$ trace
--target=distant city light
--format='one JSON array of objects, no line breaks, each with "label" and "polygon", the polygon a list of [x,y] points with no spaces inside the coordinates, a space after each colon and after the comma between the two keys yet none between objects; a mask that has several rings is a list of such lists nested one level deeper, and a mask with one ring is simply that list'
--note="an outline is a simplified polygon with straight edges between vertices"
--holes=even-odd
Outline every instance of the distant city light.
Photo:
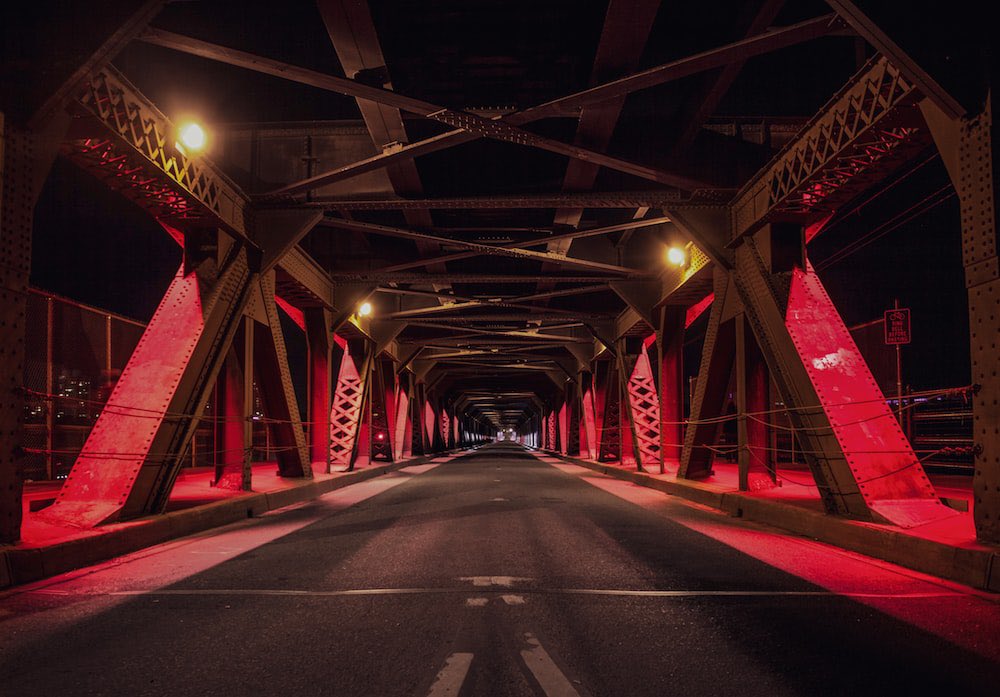
[{"label": "distant city light", "polygon": [[207,140],[206,134],[202,126],[194,122],[189,122],[179,128],[179,137],[184,149],[190,153],[198,152],[204,148]]},{"label": "distant city light", "polygon": [[371,303],[366,301],[359,306],[358,313],[359,316],[364,317],[371,315],[373,309]]},{"label": "distant city light", "polygon": [[666,253],[666,260],[672,265],[680,267],[686,266],[687,261],[687,253],[682,247],[669,247]]}]

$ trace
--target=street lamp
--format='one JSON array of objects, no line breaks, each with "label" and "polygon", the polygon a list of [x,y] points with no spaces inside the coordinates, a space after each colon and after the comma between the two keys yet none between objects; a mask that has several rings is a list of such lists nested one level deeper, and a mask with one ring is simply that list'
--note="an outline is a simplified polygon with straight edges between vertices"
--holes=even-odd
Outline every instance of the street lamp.
[{"label": "street lamp", "polygon": [[358,310],[358,315],[361,317],[365,317],[371,315],[373,310],[371,303],[366,301],[361,304]]},{"label": "street lamp", "polygon": [[685,248],[676,246],[670,246],[666,252],[666,259],[669,264],[682,268],[686,266],[688,261],[688,255]]},{"label": "street lamp", "polygon": [[201,151],[205,148],[207,141],[207,135],[203,127],[198,122],[190,121],[181,125],[178,129],[178,144],[185,153],[189,155],[197,153]]}]

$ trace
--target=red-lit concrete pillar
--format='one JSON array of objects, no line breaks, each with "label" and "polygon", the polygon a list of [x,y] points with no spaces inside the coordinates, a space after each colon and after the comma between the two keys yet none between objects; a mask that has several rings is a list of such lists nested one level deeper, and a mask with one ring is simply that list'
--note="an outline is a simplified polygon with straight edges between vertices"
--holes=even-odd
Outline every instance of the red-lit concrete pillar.
[{"label": "red-lit concrete pillar", "polygon": [[736,317],[736,392],[737,410],[741,417],[738,422],[738,455],[739,489],[752,491],[774,487],[776,482],[770,447],[769,418],[769,377],[766,364],[748,325],[745,315]]},{"label": "red-lit concrete pillar", "polygon": [[620,388],[618,380],[617,360],[605,360],[596,362],[594,375],[595,417],[598,427],[597,437],[598,443],[598,460],[602,462],[620,461],[621,457],[621,433]]},{"label": "red-lit concrete pillar", "polygon": [[658,344],[660,368],[659,373],[660,421],[661,452],[665,463],[670,463],[671,467],[678,467],[683,446],[684,396],[684,371],[683,356],[685,333],[686,313],[685,308],[676,306],[664,306],[661,310],[658,334]]},{"label": "red-lit concrete pillar", "polygon": [[245,317],[241,328],[234,339],[233,345],[226,357],[216,385],[219,420],[217,430],[219,446],[216,459],[213,486],[226,489],[250,491],[252,486],[251,453],[252,444],[253,384],[253,339],[254,323],[251,318]]},{"label": "red-lit concrete pillar", "polygon": [[309,404],[308,427],[310,460],[316,471],[328,471],[328,460],[330,436],[330,411],[332,388],[333,343],[331,327],[332,319],[329,312],[322,308],[306,308],[305,314],[309,367]]}]

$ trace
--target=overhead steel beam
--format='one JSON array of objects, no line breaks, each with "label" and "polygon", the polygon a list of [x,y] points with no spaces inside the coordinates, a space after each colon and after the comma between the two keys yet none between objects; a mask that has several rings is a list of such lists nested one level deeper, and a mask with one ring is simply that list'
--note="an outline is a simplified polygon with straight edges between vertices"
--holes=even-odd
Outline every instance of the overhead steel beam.
[{"label": "overhead steel beam", "polygon": [[[578,115],[583,106],[623,97],[632,92],[653,87],[704,71],[722,67],[733,61],[744,61],[752,57],[815,39],[840,29],[844,26],[831,14],[779,29],[691,56],[520,112],[506,115],[488,121],[519,126],[544,118]],[[343,80],[268,59],[159,30],[151,29],[140,37],[143,41],[271,75],[334,91],[352,87],[339,83],[336,88],[324,82],[324,78]],[[410,144],[403,144],[361,161],[290,184],[271,193],[289,195],[347,179],[370,171],[479,139],[483,134],[460,128]],[[369,88],[363,97],[376,102],[382,91],[377,88]],[[397,108],[408,111],[405,107],[396,103]]]},{"label": "overhead steel beam", "polygon": [[828,14],[693,55],[622,78],[519,112],[519,119],[534,120],[560,115],[570,108],[593,104],[692,75],[707,70],[722,67],[733,61],[745,61],[749,58],[822,37],[844,26],[834,14]]},{"label": "overhead steel beam", "polygon": [[851,0],[827,0],[827,4],[864,39],[901,70],[923,95],[929,98],[948,116],[953,119],[964,115],[965,109],[943,88],[929,75],[874,22],[859,8],[857,3]]},{"label": "overhead steel beam", "polygon": [[[693,105],[685,119],[673,146],[673,152],[677,152],[691,143],[699,132],[703,124],[714,112],[745,65],[746,60],[737,60],[729,63],[722,68],[708,80],[703,91],[698,99],[692,101]],[[746,33],[747,38],[765,31],[786,3],[786,0],[765,0],[750,21]]]},{"label": "overhead steel beam", "polygon": [[[536,283],[539,279],[551,277],[534,274],[500,274],[478,273],[457,273],[444,275],[432,274],[398,273],[376,271],[366,272],[332,271],[330,275],[334,286],[370,283],[380,285],[392,283],[413,284],[426,284],[450,280],[454,283],[493,284],[525,284]],[[591,283],[618,280],[617,276],[590,274],[592,275],[556,275],[557,281],[568,283]],[[634,270],[627,278],[649,278],[658,275],[650,271]]]},{"label": "overhead steel beam", "polygon": [[472,113],[450,109],[357,81],[322,73],[157,29],[152,29],[143,34],[142,40],[168,48],[287,79],[393,108],[446,124],[478,137],[494,139],[543,150],[575,159],[582,159],[641,178],[689,191],[706,187],[705,183],[691,178],[632,162],[538,135],[522,129],[503,120],[485,118]]},{"label": "overhead steel beam", "polygon": [[[575,207],[606,209],[611,208],[636,209],[641,207],[680,209],[724,205],[729,203],[736,190],[730,189],[705,189],[688,196],[675,191],[621,191],[617,192],[532,194],[430,198],[352,198],[318,197],[299,206],[321,208],[331,211],[366,211],[428,209],[488,210]],[[289,206],[288,202],[277,202],[271,205]],[[261,207],[267,207],[267,202],[261,202]]]},{"label": "overhead steel beam", "polygon": [[849,82],[770,163],[746,184],[732,203],[733,244],[767,222],[778,220],[806,222],[809,218],[835,211],[837,205],[857,193],[881,173],[912,152],[912,147],[917,138],[922,122],[914,105],[919,95],[915,84],[884,56],[877,56],[852,78]]},{"label": "overhead steel beam", "polygon": [[[489,245],[445,238],[445,243],[455,246],[464,246],[477,251],[457,253],[413,261],[388,267],[387,270],[400,271],[423,267],[433,263],[441,263],[460,260],[481,255],[480,247],[486,246],[495,249],[520,250],[534,246],[545,245],[550,248],[554,244],[561,241],[607,234],[668,223],[672,221],[668,216],[644,220],[634,220],[624,223],[585,230],[580,230],[497,245]],[[545,251],[540,253],[554,255],[560,258],[573,259],[560,252]]]}]

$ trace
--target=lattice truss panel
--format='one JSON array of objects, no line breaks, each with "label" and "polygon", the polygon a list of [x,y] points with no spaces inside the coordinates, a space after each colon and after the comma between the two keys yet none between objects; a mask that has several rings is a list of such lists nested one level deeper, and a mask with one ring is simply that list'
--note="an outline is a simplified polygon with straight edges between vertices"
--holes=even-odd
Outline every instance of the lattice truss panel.
[{"label": "lattice truss panel", "polygon": [[351,463],[351,459],[358,432],[364,394],[363,379],[347,344],[345,345],[332,402],[330,418],[330,438],[329,463],[331,467],[338,466],[348,467]]},{"label": "lattice truss panel", "polygon": [[660,434],[660,411],[659,400],[648,354],[647,347],[643,345],[627,384],[628,397],[637,441],[640,465],[646,466],[659,461],[661,449]]},{"label": "lattice truss panel", "polygon": [[556,416],[554,412],[550,412],[546,419],[546,430],[545,435],[546,441],[545,448],[553,451],[556,447]]},{"label": "lattice truss panel", "polygon": [[924,146],[924,139],[914,137],[919,131],[913,109],[900,109],[914,104],[918,95],[913,85],[884,56],[873,59],[778,155],[767,168],[746,186],[733,204],[734,232],[738,236],[769,220],[786,219],[834,211],[837,205],[867,186],[873,178],[913,153],[910,145]]},{"label": "lattice truss panel", "polygon": [[108,184],[145,208],[158,218],[209,218],[240,234],[246,234],[244,212],[248,200],[204,157],[190,158],[176,142],[176,128],[162,113],[119,73],[109,67],[91,76],[73,106],[77,112],[96,120],[112,134],[111,138],[91,137],[64,145],[64,153]]},{"label": "lattice truss panel", "polygon": [[448,449],[449,445],[450,418],[446,410],[442,408],[439,415],[439,430],[442,442],[442,449]]}]

